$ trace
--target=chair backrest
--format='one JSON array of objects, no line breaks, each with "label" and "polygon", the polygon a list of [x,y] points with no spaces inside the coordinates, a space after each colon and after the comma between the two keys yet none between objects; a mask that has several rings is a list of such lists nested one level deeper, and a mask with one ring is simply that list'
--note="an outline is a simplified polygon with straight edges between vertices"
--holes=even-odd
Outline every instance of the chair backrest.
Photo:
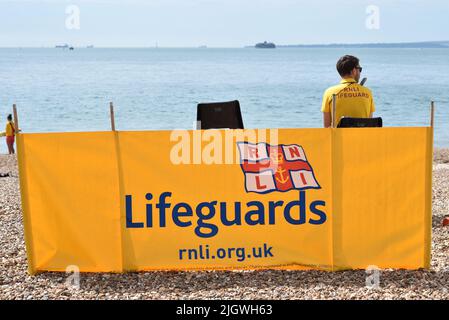
[{"label": "chair backrest", "polygon": [[235,101],[226,102],[210,103],[204,103],[198,104],[197,111],[197,129],[221,129],[225,128],[234,129],[244,129],[241,111],[239,101],[235,99]]},{"label": "chair backrest", "polygon": [[338,125],[338,128],[350,128],[371,127],[382,127],[383,123],[382,118],[378,117],[379,118],[357,118],[343,117]]}]

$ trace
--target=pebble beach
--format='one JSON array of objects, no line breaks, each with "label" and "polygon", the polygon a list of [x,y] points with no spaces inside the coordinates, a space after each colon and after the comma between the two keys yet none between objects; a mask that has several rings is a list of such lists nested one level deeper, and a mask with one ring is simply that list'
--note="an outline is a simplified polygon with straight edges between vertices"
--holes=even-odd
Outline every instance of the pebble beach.
[{"label": "pebble beach", "polygon": [[28,275],[24,239],[18,173],[16,156],[0,155],[0,174],[10,173],[8,177],[0,178],[0,299],[170,299],[358,299],[449,299],[449,226],[443,227],[442,222],[445,216],[449,216],[449,149],[436,149],[434,154],[433,191],[432,257],[430,270],[407,271],[403,270],[381,270],[379,288],[367,288],[365,271],[326,272],[322,271],[232,271],[178,272],[150,272],[119,274],[81,274],[79,289],[66,284],[67,275],[62,273],[42,273],[35,276]]}]

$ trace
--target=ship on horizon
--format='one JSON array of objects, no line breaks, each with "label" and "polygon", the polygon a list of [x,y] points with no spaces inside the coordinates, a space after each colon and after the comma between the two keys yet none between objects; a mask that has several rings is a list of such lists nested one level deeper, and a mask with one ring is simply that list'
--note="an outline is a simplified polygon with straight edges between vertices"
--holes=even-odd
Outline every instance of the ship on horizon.
[{"label": "ship on horizon", "polygon": [[255,48],[264,49],[272,49],[276,48],[276,45],[274,43],[265,41],[262,43],[257,43],[255,46]]},{"label": "ship on horizon", "polygon": [[74,47],[72,46],[67,45],[69,44],[66,44],[62,45],[57,45],[54,47],[58,49],[62,49],[66,50],[64,49],[74,50]]}]

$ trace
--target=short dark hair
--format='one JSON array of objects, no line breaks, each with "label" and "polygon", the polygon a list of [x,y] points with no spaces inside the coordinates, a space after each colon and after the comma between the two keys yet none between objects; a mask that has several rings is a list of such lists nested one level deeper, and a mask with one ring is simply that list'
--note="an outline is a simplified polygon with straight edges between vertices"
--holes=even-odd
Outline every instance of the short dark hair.
[{"label": "short dark hair", "polygon": [[345,55],[339,59],[336,66],[338,72],[342,77],[350,74],[352,70],[358,66],[359,64],[359,60],[357,57],[349,55]]},{"label": "short dark hair", "polygon": [[10,113],[7,117],[7,120],[12,121],[12,116]]}]

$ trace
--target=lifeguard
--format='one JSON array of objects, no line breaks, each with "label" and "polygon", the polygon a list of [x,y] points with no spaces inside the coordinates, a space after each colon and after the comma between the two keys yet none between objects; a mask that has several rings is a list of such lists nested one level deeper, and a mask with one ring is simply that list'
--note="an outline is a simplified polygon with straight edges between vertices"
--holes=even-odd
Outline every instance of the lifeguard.
[{"label": "lifeguard", "polygon": [[331,126],[332,120],[332,114],[331,116],[333,94],[337,94],[336,105],[336,119],[335,123],[337,126],[342,117],[361,118],[372,118],[375,111],[375,106],[371,90],[359,84],[360,77],[362,69],[359,64],[359,59],[353,56],[348,55],[341,57],[337,63],[337,69],[342,79],[339,85],[331,87],[325,91],[323,98],[322,107],[324,127],[327,128]]},{"label": "lifeguard", "polygon": [[7,122],[5,130],[5,132],[1,133],[0,132],[0,136],[6,136],[6,142],[8,147],[8,151],[10,155],[15,153],[14,146],[16,130],[15,129],[15,125],[12,120],[12,116],[10,113],[7,117]]}]

